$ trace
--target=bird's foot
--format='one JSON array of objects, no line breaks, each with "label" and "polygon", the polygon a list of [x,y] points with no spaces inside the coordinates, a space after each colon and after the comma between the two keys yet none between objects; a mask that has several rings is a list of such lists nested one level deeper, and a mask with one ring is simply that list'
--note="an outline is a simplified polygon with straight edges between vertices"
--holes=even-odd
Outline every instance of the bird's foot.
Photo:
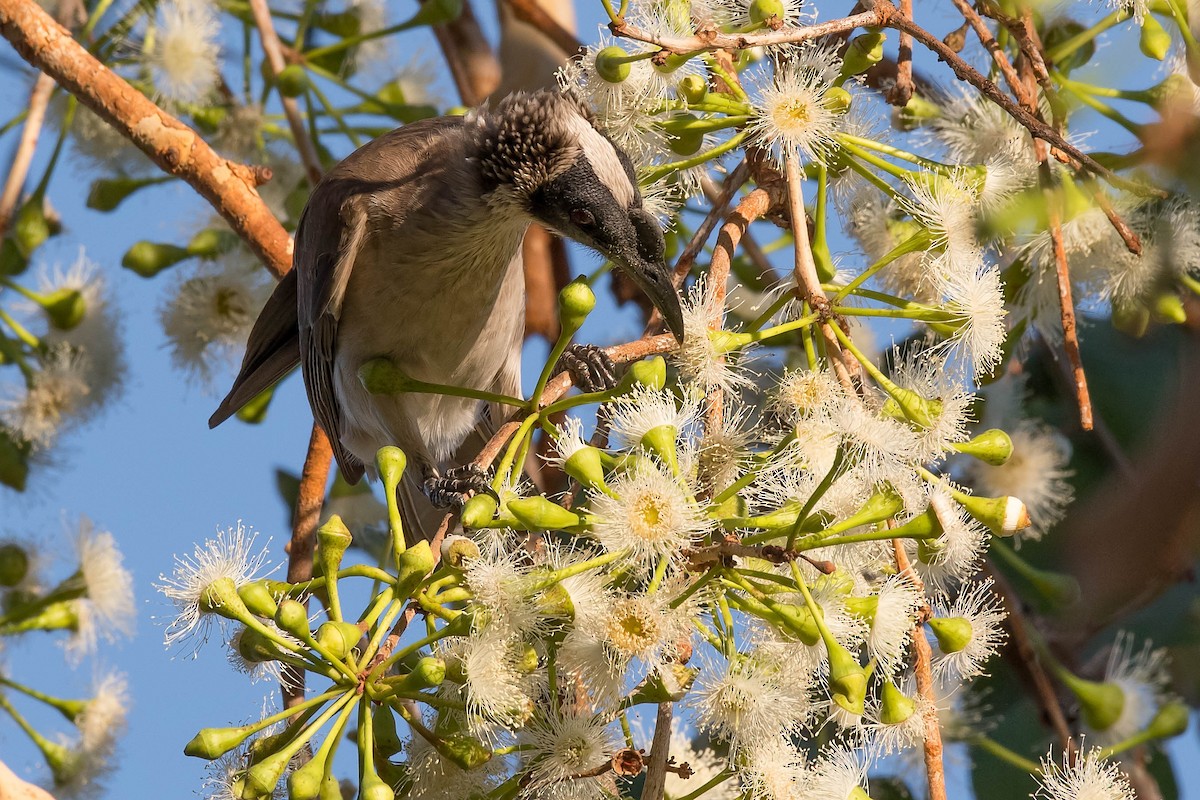
[{"label": "bird's foot", "polygon": [[442,508],[461,507],[473,495],[482,493],[495,494],[489,485],[486,472],[473,462],[448,470],[445,475],[440,475],[435,471],[426,476],[423,483],[425,493],[434,505]]},{"label": "bird's foot", "polygon": [[556,366],[556,372],[566,371],[570,374],[576,386],[586,393],[605,391],[614,388],[618,382],[615,365],[603,349],[591,344],[576,344],[570,346],[562,353]]}]

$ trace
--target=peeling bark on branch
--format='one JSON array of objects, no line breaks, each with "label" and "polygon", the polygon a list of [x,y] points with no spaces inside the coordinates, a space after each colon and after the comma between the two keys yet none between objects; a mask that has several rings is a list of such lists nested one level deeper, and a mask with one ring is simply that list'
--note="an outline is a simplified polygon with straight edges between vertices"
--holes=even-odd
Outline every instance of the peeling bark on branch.
[{"label": "peeling bark on branch", "polygon": [[0,0],[0,32],[26,61],[46,73],[124,135],[166,172],[183,179],[210,203],[277,278],[291,269],[292,241],[256,192],[254,171],[248,166],[222,158],[194,131],[163,110],[85,50],[68,31],[31,0]]}]

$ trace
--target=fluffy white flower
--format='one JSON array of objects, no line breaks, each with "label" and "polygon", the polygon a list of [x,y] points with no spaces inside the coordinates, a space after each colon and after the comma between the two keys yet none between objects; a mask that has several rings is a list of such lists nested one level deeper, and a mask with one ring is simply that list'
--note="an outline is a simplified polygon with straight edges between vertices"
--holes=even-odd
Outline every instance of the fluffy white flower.
[{"label": "fluffy white flower", "polygon": [[695,283],[682,304],[685,334],[683,344],[669,357],[682,374],[686,382],[706,391],[717,388],[733,394],[751,384],[744,370],[739,368],[740,360],[744,357],[745,349],[739,353],[726,353],[715,344],[709,334],[711,320],[724,314],[724,309],[718,308],[716,294],[702,278]]},{"label": "fluffy white flower", "polygon": [[1127,632],[1120,632],[1115,640],[1105,672],[1104,681],[1119,687],[1123,698],[1121,711],[1117,719],[1105,730],[1096,730],[1084,725],[1100,745],[1109,745],[1126,740],[1146,727],[1166,700],[1166,687],[1169,681],[1167,670],[1168,655],[1165,649],[1153,649],[1148,641],[1139,651],[1133,652],[1134,636]]},{"label": "fluffy white flower", "polygon": [[692,776],[684,780],[676,771],[667,771],[665,778],[665,795],[670,798],[679,798],[697,790],[724,772],[727,777],[702,795],[707,800],[734,800],[738,795],[738,782],[727,773],[727,760],[707,747],[700,748],[684,728],[676,721],[672,729],[670,741],[670,754],[678,765],[687,764]]},{"label": "fluffy white flower", "polygon": [[155,587],[176,606],[177,616],[166,629],[165,643],[168,647],[190,636],[199,628],[199,646],[206,638],[212,617],[201,608],[202,598],[207,588],[217,580],[229,579],[237,588],[260,577],[267,562],[268,554],[266,548],[255,550],[256,533],[239,522],[236,526],[225,530],[218,530],[217,537],[196,546],[193,556],[175,557],[175,565],[171,576],[161,575]]},{"label": "fluffy white flower", "polygon": [[833,49],[819,46],[807,45],[785,51],[776,59],[773,71],[751,82],[750,91],[756,116],[749,128],[769,149],[778,163],[782,164],[786,152],[794,152],[807,161],[824,162],[836,146],[835,135],[839,130],[841,117],[828,103],[826,93],[840,70],[840,61]]},{"label": "fluffy white flower", "polygon": [[967,468],[972,485],[984,496],[1008,496],[1020,498],[1025,504],[1034,524],[1017,535],[1021,538],[1037,539],[1049,528],[1061,520],[1074,497],[1074,490],[1068,480],[1074,473],[1068,467],[1071,455],[1071,444],[1059,432],[1038,422],[1027,420],[1008,430],[1013,446],[1012,455],[1004,465],[994,466],[972,459]]},{"label": "fluffy white flower", "polygon": [[260,309],[271,291],[271,286],[262,269],[226,258],[216,264],[203,264],[194,274],[179,281],[174,288],[172,299],[160,310],[160,319],[170,343],[172,359],[177,366],[204,381],[210,380],[215,369],[238,358]]},{"label": "fluffy white flower", "polygon": [[935,590],[953,588],[978,571],[981,560],[989,542],[989,531],[973,518],[941,487],[933,487],[930,492],[929,501],[943,530],[942,534],[935,540],[922,542],[907,542],[906,546],[916,555],[914,566],[928,589]]},{"label": "fluffy white flower", "polygon": [[610,483],[614,495],[597,492],[591,495],[590,506],[595,519],[591,531],[609,552],[628,551],[633,561],[649,565],[664,557],[677,557],[681,551],[707,530],[709,523],[700,507],[678,479],[653,464],[643,463]]},{"label": "fluffy white flower", "polygon": [[152,46],[145,55],[152,69],[155,87],[168,99],[185,103],[201,103],[215,87],[219,76],[218,67],[220,25],[215,6],[205,0],[169,0],[158,7],[158,24]]},{"label": "fluffy white flower", "polygon": [[859,800],[865,795],[866,769],[864,762],[856,752],[838,747],[826,751],[807,771],[805,790],[801,796],[808,800]]},{"label": "fluffy white flower", "polygon": [[92,390],[87,382],[86,363],[81,355],[67,347],[59,346],[39,357],[38,366],[29,381],[18,389],[4,386],[4,395],[0,397],[0,426],[9,429],[18,441],[26,442],[38,449],[48,448],[65,428],[84,419],[87,409],[94,405],[88,400]]},{"label": "fluffy white flower", "polygon": [[874,597],[875,608],[867,641],[868,651],[876,661],[878,671],[883,675],[890,675],[903,666],[903,661],[914,625],[917,611],[924,599],[922,593],[912,580],[902,575],[893,575],[883,581]]},{"label": "fluffy white flower", "polygon": [[1117,764],[1101,758],[1099,747],[1086,753],[1078,754],[1073,762],[1064,754],[1062,764],[1055,760],[1052,753],[1042,759],[1042,774],[1038,790],[1031,796],[1040,800],[1132,800],[1136,795],[1130,783]]},{"label": "fluffy white flower", "polygon": [[669,391],[641,387],[605,406],[614,444],[619,447],[629,449],[638,447],[646,433],[656,428],[667,426],[674,428],[679,436],[692,434],[700,419],[701,412],[699,399],[690,393],[679,399]]},{"label": "fluffy white flower", "polygon": [[610,760],[617,743],[609,724],[597,717],[578,715],[565,711],[559,715],[551,714],[540,718],[523,731],[523,737],[529,749],[522,754],[531,768],[530,776],[531,780],[526,796],[559,800],[605,797],[604,785],[599,776],[584,778],[578,776]]},{"label": "fluffy white flower", "polygon": [[95,682],[93,696],[74,722],[80,734],[80,745],[83,750],[97,753],[110,754],[115,746],[116,740],[124,732],[129,704],[127,679],[118,673],[108,673]]},{"label": "fluffy white flower", "polygon": [[103,636],[108,642],[132,634],[136,619],[133,594],[133,579],[124,565],[124,559],[116,544],[114,536],[108,532],[97,532],[89,518],[81,517],[75,544],[85,596],[77,610],[87,621],[66,644],[69,658],[76,659],[95,650],[96,636]]},{"label": "fluffy white flower", "polygon": [[971,408],[974,398],[973,394],[965,390],[961,378],[935,353],[927,351],[916,353],[901,356],[898,352],[893,380],[900,387],[916,394],[924,401],[920,413],[926,418],[910,422],[918,437],[916,460],[923,462],[937,461],[948,452],[953,444],[967,440],[967,424],[971,421]]},{"label": "fluffy white flower", "polygon": [[703,670],[690,699],[701,727],[738,748],[750,746],[794,732],[806,724],[813,710],[807,682],[771,659],[758,658],[753,655]]},{"label": "fluffy white flower", "polygon": [[977,374],[991,374],[1002,358],[1002,346],[1006,336],[1003,286],[998,269],[979,263],[975,266],[953,266],[943,271],[938,280],[938,288],[944,299],[942,308],[950,314],[954,328],[948,343],[958,346]]},{"label": "fluffy white flower", "polygon": [[999,597],[993,592],[991,579],[963,586],[952,604],[943,596],[934,618],[928,621],[941,652],[934,665],[935,677],[964,682],[984,673],[985,663],[1002,645],[1007,635],[1001,625],[1007,614]]},{"label": "fluffy white flower", "polygon": [[805,769],[806,758],[786,737],[779,736],[763,739],[746,748],[743,755],[744,765],[741,770],[741,775],[752,800],[803,800],[806,796],[804,792],[807,776]]}]

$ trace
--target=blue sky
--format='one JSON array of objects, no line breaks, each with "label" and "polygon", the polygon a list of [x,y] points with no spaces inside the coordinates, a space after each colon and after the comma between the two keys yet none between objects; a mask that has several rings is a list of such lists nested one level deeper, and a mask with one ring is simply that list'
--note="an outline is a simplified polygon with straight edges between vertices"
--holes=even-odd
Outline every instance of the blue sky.
[{"label": "blue sky", "polygon": [[[251,427],[235,421],[209,432],[206,421],[219,398],[172,368],[157,314],[171,277],[145,280],[118,266],[123,253],[137,239],[182,243],[210,211],[178,184],[152,188],[135,195],[113,214],[101,214],[84,208],[88,185],[98,173],[78,170],[73,161],[60,169],[49,194],[68,227],[37,254],[37,263],[70,265],[83,245],[89,258],[101,265],[123,320],[129,369],[122,397],[91,425],[66,437],[57,450],[57,465],[34,472],[25,496],[0,490],[0,534],[37,538],[60,559],[50,574],[59,578],[72,569],[70,539],[64,528],[83,514],[116,536],[137,584],[137,636],[117,646],[102,646],[98,662],[128,675],[134,700],[129,730],[121,746],[121,766],[107,783],[110,797],[133,798],[187,796],[202,783],[204,763],[182,755],[183,744],[201,727],[246,722],[278,691],[271,684],[250,685],[226,666],[219,642],[210,642],[195,660],[162,648],[163,620],[172,612],[151,586],[161,573],[170,571],[174,554],[190,552],[196,542],[240,521],[259,530],[280,564],[288,535],[287,512],[275,491],[275,468],[299,471],[312,419],[298,379],[290,379],[276,396],[265,424]],[[91,678],[90,663],[74,671],[66,666],[57,644],[49,636],[30,636],[3,654],[13,677],[61,695],[84,692]],[[0,755],[20,774],[35,780],[43,775],[33,751],[7,721],[0,721]],[[6,119],[26,102],[31,75],[12,80],[11,53],[4,48],[5,78],[0,84],[0,119]],[[591,324],[584,339],[605,344],[638,335],[632,318],[608,312]],[[1173,744],[1178,769],[1189,787],[1184,797],[1200,798],[1195,729]],[[44,732],[64,729],[53,715],[30,713]],[[526,357],[527,370],[539,364],[545,347],[537,343]],[[576,256],[575,270],[591,270],[595,260]],[[32,174],[37,177],[49,148],[43,146]]]}]

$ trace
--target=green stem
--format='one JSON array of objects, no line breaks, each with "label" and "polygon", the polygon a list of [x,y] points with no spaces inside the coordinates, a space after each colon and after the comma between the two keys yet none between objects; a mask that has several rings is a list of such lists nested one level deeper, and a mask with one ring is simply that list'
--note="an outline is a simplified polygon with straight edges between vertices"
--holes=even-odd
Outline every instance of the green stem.
[{"label": "green stem", "polygon": [[984,735],[977,735],[968,739],[968,744],[982,750],[1030,775],[1038,776],[1042,775],[1041,765],[1016,753],[998,742]]},{"label": "green stem", "polygon": [[689,158],[657,166],[645,172],[640,178],[639,182],[645,185],[654,183],[673,172],[688,169],[716,158],[740,147],[748,132],[744,130],[739,132],[726,141],[709,150]]}]

